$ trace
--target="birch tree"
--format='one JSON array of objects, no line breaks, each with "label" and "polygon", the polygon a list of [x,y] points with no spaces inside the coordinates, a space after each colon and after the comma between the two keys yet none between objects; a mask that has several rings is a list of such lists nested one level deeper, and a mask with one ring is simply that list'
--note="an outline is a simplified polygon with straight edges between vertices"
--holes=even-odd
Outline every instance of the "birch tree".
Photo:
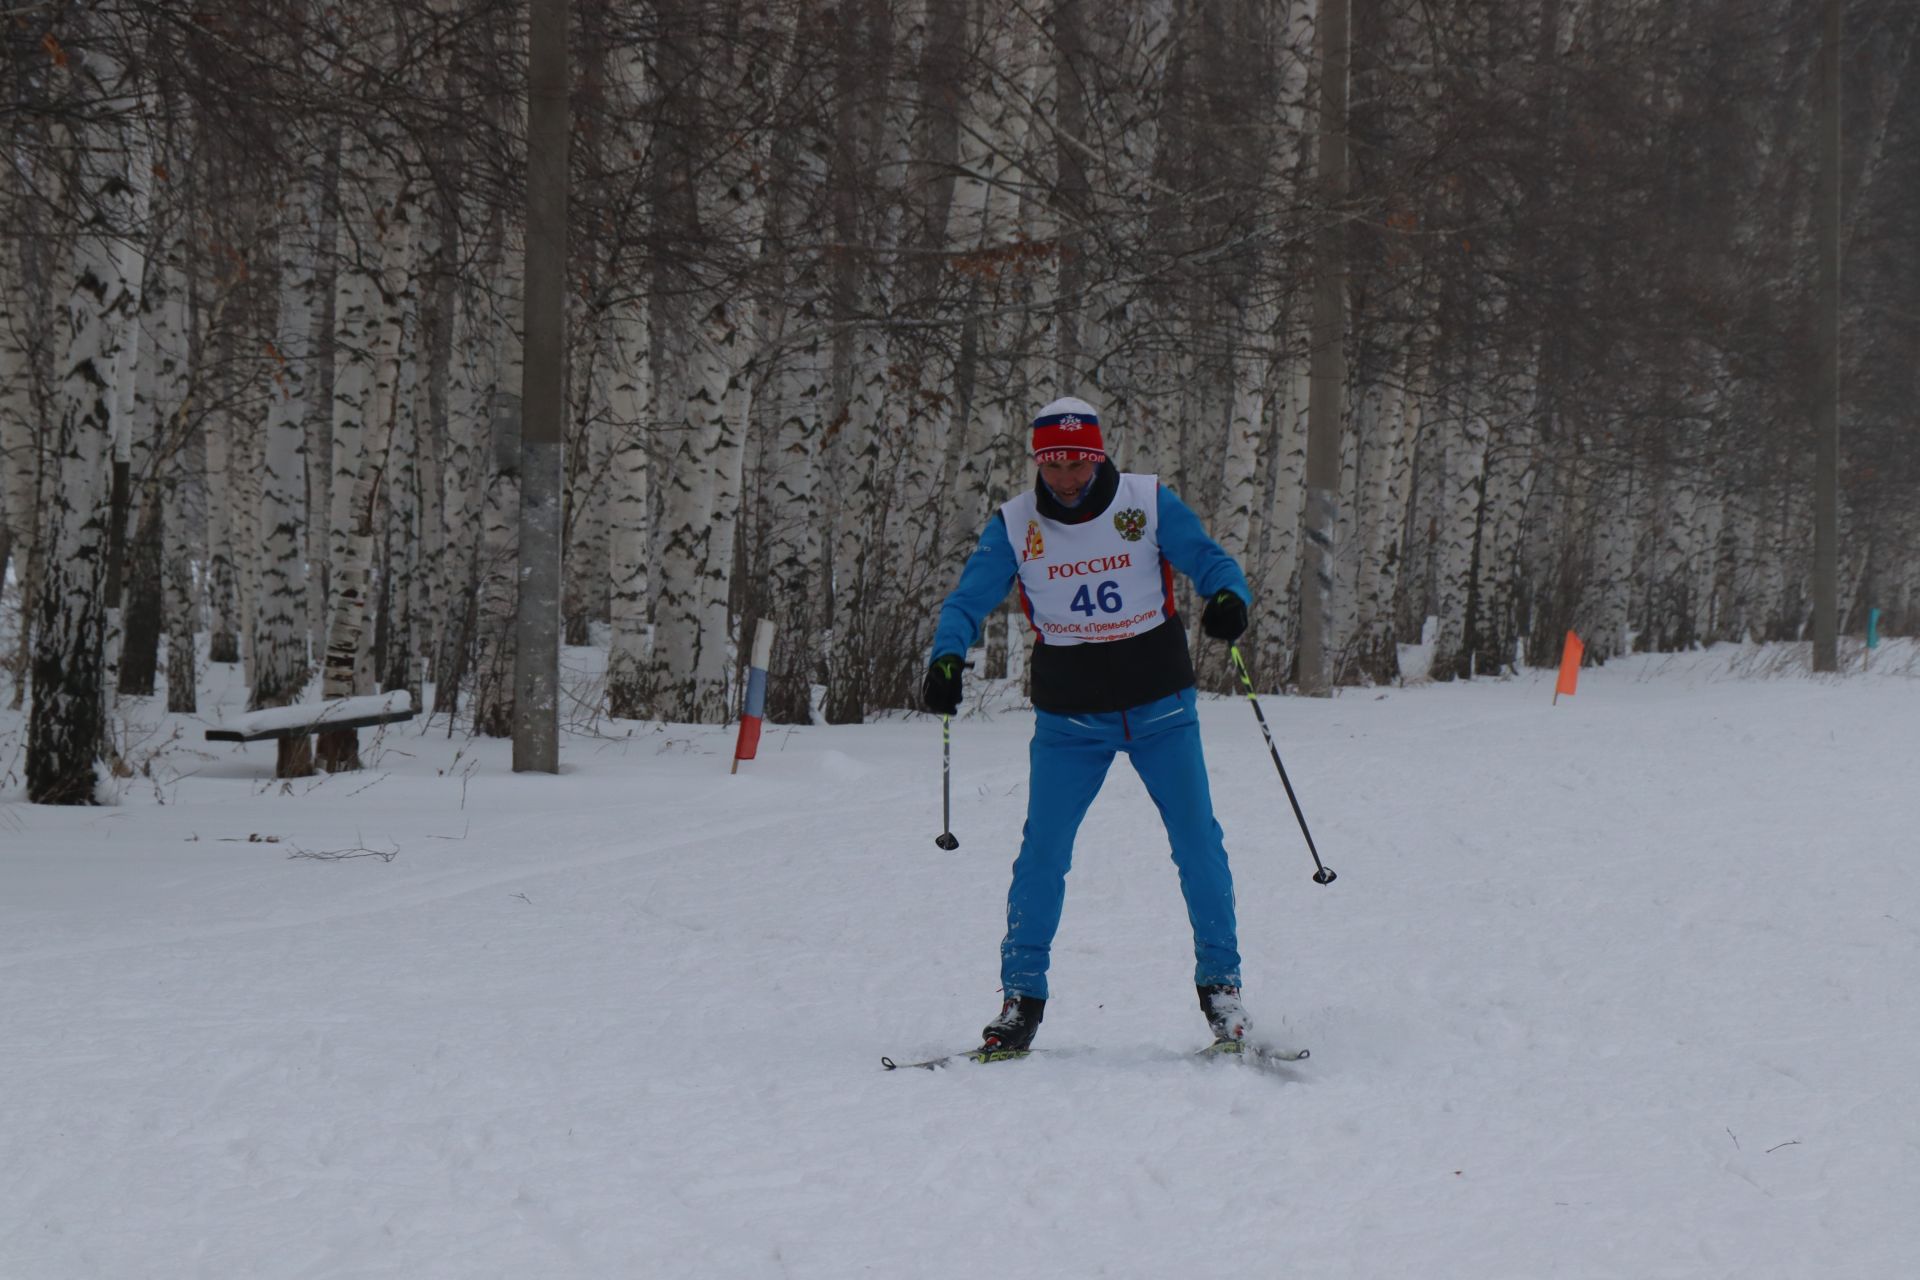
[{"label": "birch tree", "polygon": [[813,688],[823,682],[827,582],[825,558],[835,496],[824,480],[824,460],[834,414],[830,400],[830,243],[835,243],[824,228],[833,133],[832,96],[837,74],[827,21],[832,11],[802,12],[795,54],[782,96],[785,101],[813,104],[781,128],[770,151],[769,277],[777,292],[762,320],[770,359],[761,411],[770,426],[762,455],[761,493],[766,607],[776,627],[767,692],[767,718],[776,723],[807,723],[813,715]]},{"label": "birch tree", "polygon": [[[365,440],[370,417],[377,412],[374,395],[381,307],[379,280],[385,243],[395,231],[381,216],[398,180],[381,163],[370,140],[357,128],[347,127],[338,146],[332,347],[333,355],[330,454],[327,575],[327,662],[335,667],[321,696],[339,697],[358,692],[355,674],[338,669],[346,657],[332,652],[336,629],[342,638],[364,612],[365,598],[346,594],[365,588],[341,581],[355,559],[355,536],[359,515],[354,502],[367,450]],[[352,768],[357,758],[347,752],[344,738],[321,743],[324,763],[330,750],[341,753],[341,767]]]},{"label": "birch tree", "polygon": [[[104,593],[111,512],[110,474],[115,389],[112,377],[125,337],[129,287],[118,245],[129,229],[134,191],[127,172],[130,151],[126,121],[97,106],[73,125],[71,207],[76,228],[62,286],[63,313],[58,336],[57,418],[47,460],[52,469],[34,651],[26,769],[28,799],[39,804],[91,804],[95,799],[96,766],[107,713],[104,686]],[[118,101],[124,90],[124,65],[107,50],[103,23],[97,16],[66,61],[73,92],[97,105]]]},{"label": "birch tree", "polygon": [[[318,198],[316,175],[308,165],[291,175],[281,238],[277,328],[267,345],[270,385],[265,426],[259,500],[258,587],[253,623],[250,709],[284,706],[300,700],[310,675],[304,525],[307,509],[306,440],[313,323],[316,298]],[[312,772],[312,742],[304,734],[281,739],[277,777],[302,777]]]},{"label": "birch tree", "polygon": [[[1281,253],[1264,247],[1251,256],[1233,320],[1236,331],[1231,360],[1232,396],[1215,532],[1225,549],[1245,566],[1252,567],[1258,529],[1266,516],[1272,420],[1285,412],[1270,404],[1290,350],[1281,327],[1288,316],[1280,294],[1268,280],[1283,264]],[[1271,111],[1250,150],[1264,163],[1263,188],[1280,208],[1296,202],[1308,113],[1307,98],[1315,5],[1312,0],[1296,0],[1287,6],[1276,50],[1280,63],[1275,70]],[[1285,584],[1269,579],[1262,584],[1268,594],[1280,591]],[[1273,601],[1261,613],[1271,613]]]},{"label": "birch tree", "polygon": [[[40,483],[44,448],[33,401],[33,347],[37,306],[28,279],[27,236],[0,236],[0,519],[6,526],[0,542],[5,542],[16,584],[19,611],[20,653],[0,655],[14,672],[12,703],[15,709],[23,705],[39,569]],[[12,165],[0,167],[0,216],[24,223],[23,202],[15,195]],[[7,570],[6,560],[0,560],[0,583]]]},{"label": "birch tree", "polygon": [[686,293],[675,336],[664,349],[676,365],[660,386],[678,388],[672,426],[675,442],[661,494],[660,573],[656,611],[661,630],[652,651],[657,715],[698,722],[722,722],[728,715],[727,680],[732,658],[728,590],[739,520],[744,436],[751,404],[748,371],[753,336],[760,331],[754,299],[726,286],[731,271],[758,259],[765,227],[764,170],[770,139],[765,128],[727,129],[751,100],[751,90],[779,66],[791,35],[789,15],[754,5],[734,15],[742,28],[690,46],[662,45],[672,77],[698,85],[705,122],[670,114],[663,123],[669,191],[660,211],[687,245],[705,248],[705,259],[688,259],[675,285]]},{"label": "birch tree", "polygon": [[[189,400],[194,380],[196,356],[189,269],[191,208],[183,209],[170,228],[158,267],[161,281],[160,338],[155,347],[159,358],[154,387],[160,449],[154,464],[157,481],[156,505],[162,532],[161,559],[162,612],[167,635],[167,710],[175,713],[193,712],[197,707],[196,622],[192,540],[189,535],[188,491],[194,477],[190,462],[192,437]],[[175,161],[174,169],[187,182],[193,166]]]},{"label": "birch tree", "polygon": [[[1019,165],[1029,147],[1036,122],[1031,107],[1034,82],[1047,48],[1019,8],[996,3],[982,6],[975,41],[982,50],[981,64],[967,80],[958,140],[958,171],[949,210],[946,238],[962,288],[960,303],[967,309],[955,374],[967,380],[959,390],[960,438],[951,444],[959,456],[948,471],[958,492],[942,501],[951,518],[940,544],[952,548],[946,568],[949,582],[985,520],[1020,485],[1026,453],[1023,427],[1029,407],[1021,380],[1026,320],[1019,307],[1019,277],[1029,261],[1023,224]],[[986,627],[986,676],[1005,676],[1018,613],[1010,610]],[[1064,71],[1069,78],[1090,72],[1085,66]]]},{"label": "birch tree", "polygon": [[204,443],[206,508],[205,585],[208,616],[208,658],[214,663],[238,663],[241,659],[239,636],[242,630],[239,581],[234,550],[236,533],[231,514],[237,506],[232,496],[232,439],[235,418],[229,400],[236,394],[232,386],[229,340],[224,334],[214,339],[219,345],[211,361],[213,368],[208,375],[211,401],[202,420]]},{"label": "birch tree", "polygon": [[[407,352],[403,350],[413,269],[416,208],[401,171],[382,160],[375,160],[373,182],[382,216],[379,220],[377,295],[380,319],[371,348],[374,376],[364,434],[348,457],[357,465],[352,485],[345,488],[347,527],[335,559],[321,697],[340,698],[371,691],[370,602],[377,500],[390,465],[390,443],[403,402]],[[318,744],[319,763],[331,773],[360,768],[356,729],[322,731]],[[336,416],[335,509],[338,514],[342,469],[340,419]],[[336,413],[340,401],[336,372]]]},{"label": "birch tree", "polygon": [[[605,608],[611,710],[710,721],[731,714],[741,624],[765,613],[780,622],[770,712],[802,721],[822,683],[831,720],[911,702],[937,600],[997,502],[1028,482],[1024,419],[1056,390],[1098,403],[1118,461],[1165,475],[1247,568],[1258,601],[1247,653],[1264,687],[1284,683],[1299,647],[1310,369],[1305,245],[1324,226],[1350,251],[1349,432],[1313,487],[1338,494],[1327,646],[1336,680],[1392,679],[1396,647],[1442,617],[1440,675],[1550,660],[1569,625],[1600,661],[1624,648],[1801,636],[1811,608],[1801,376],[1809,327],[1814,10],[1783,0],[1540,0],[1355,6],[1353,192],[1334,202],[1311,192],[1308,41],[1329,27],[1318,1],[859,0],[582,7],[580,111],[575,290],[567,614],[573,640]],[[128,620],[120,683],[142,691],[160,616],[175,660],[191,656],[192,583],[203,583],[213,659],[246,658],[248,684],[287,682],[281,508],[305,537],[307,645],[334,651],[333,694],[418,679],[411,657],[431,645],[439,710],[465,704],[483,731],[511,724],[517,563],[520,88],[512,9],[438,0],[276,10],[273,24],[210,10],[183,28],[148,2],[108,12],[29,8],[11,16],[0,204],[0,548],[32,647],[47,603],[34,597],[67,497],[70,264],[120,245],[99,323],[140,317],[140,332],[89,356],[128,435],[127,526],[107,514],[103,574],[124,568]],[[1911,624],[1919,470],[1909,436],[1920,122],[1912,80],[1920,8],[1851,5],[1842,311],[1841,626]],[[305,486],[289,485],[284,311],[307,250],[284,236],[293,171],[309,174],[313,259]],[[106,232],[72,162],[115,127],[118,210]],[[114,99],[98,99],[75,50],[121,41]],[[988,672],[1016,671],[1020,626],[988,628]]]},{"label": "birch tree", "polygon": [[572,349],[584,354],[571,363],[577,390],[570,398],[571,428],[565,453],[564,588],[562,596],[563,643],[582,647],[590,642],[592,623],[606,619],[610,566],[607,486],[611,475],[613,442],[607,408],[609,371],[604,343],[586,324],[575,323]]},{"label": "birch tree", "polygon": [[607,384],[607,427],[611,448],[607,551],[608,555],[610,644],[608,679],[609,714],[633,719],[644,714],[650,700],[647,676],[649,653],[649,589],[652,554],[650,427],[652,393],[651,346],[644,303],[635,297],[617,303],[609,320],[608,359],[602,376]]},{"label": "birch tree", "polygon": [[[149,697],[155,689],[160,636],[170,621],[166,588],[168,555],[186,556],[184,545],[173,545],[180,531],[167,525],[168,508],[177,506],[176,487],[183,474],[184,441],[181,434],[191,355],[187,266],[191,215],[185,194],[195,165],[190,150],[181,143],[186,112],[170,87],[157,94],[159,122],[153,129],[151,169],[156,186],[149,239],[153,246],[140,306],[145,355],[136,377],[136,417],[131,427],[137,438],[150,442],[140,469],[138,530],[130,550],[125,650],[118,679],[120,693]],[[194,700],[192,692],[179,690],[169,681],[169,701]]]},{"label": "birch tree", "polygon": [[448,455],[442,478],[447,543],[443,570],[444,594],[450,607],[437,649],[434,668],[436,711],[454,712],[458,694],[469,673],[468,657],[476,639],[481,572],[483,493],[492,470],[491,392],[496,380],[496,351],[491,304],[481,281],[491,281],[502,257],[500,221],[470,192],[459,196],[460,261],[470,265],[452,290],[452,342],[447,387]]},{"label": "birch tree", "polygon": [[602,189],[619,195],[612,205],[624,235],[615,235],[609,251],[610,300],[602,315],[601,354],[596,366],[596,387],[601,392],[609,458],[606,480],[606,576],[610,645],[607,680],[608,712],[618,718],[644,716],[652,700],[649,682],[652,567],[652,464],[654,400],[653,337],[650,331],[647,274],[639,265],[633,233],[647,229],[654,215],[640,161],[651,145],[652,90],[644,46],[630,41],[609,50],[605,92],[609,118],[602,148],[594,159],[603,176]]},{"label": "birch tree", "polygon": [[521,400],[520,391],[524,353],[522,337],[522,250],[518,245],[519,229],[507,224],[502,242],[500,289],[491,299],[489,342],[495,353],[489,399],[489,440],[486,482],[481,503],[481,543],[479,559],[471,707],[475,730],[490,737],[510,737],[513,727],[515,650],[513,621],[518,601]]},{"label": "birch tree", "polygon": [[418,293],[410,279],[401,298],[401,331],[394,364],[394,384],[390,391],[393,415],[387,443],[388,464],[378,490],[385,518],[373,522],[383,532],[384,568],[380,581],[383,627],[375,663],[376,681],[383,689],[404,689],[418,695],[423,685],[415,660],[417,632],[428,625],[418,609],[417,585],[422,574],[421,551],[420,469],[424,452],[421,428],[418,335]]}]

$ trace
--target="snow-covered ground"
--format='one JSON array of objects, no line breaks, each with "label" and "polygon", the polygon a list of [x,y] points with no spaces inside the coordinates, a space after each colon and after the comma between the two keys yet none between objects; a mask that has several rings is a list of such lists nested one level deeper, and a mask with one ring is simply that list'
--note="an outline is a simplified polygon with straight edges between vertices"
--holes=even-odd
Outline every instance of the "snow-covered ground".
[{"label": "snow-covered ground", "polygon": [[1028,712],[963,717],[954,730],[954,853],[939,851],[939,727],[924,716],[851,727],[769,728],[759,758],[729,776],[732,729],[600,721],[569,734],[561,777],[512,775],[507,744],[449,738],[445,721],[390,726],[358,775],[273,783],[273,745],[208,746],[200,730],[240,707],[229,669],[215,668],[200,723],[133,706],[135,775],[111,807],[56,811],[21,802],[21,714],[0,711],[0,1277],[1171,1277],[1904,1277],[1920,1255],[1920,787],[1920,664],[1911,643],[1884,645],[1865,674],[1809,679],[1778,649],[1627,659],[1583,674],[1578,695],[1551,706],[1552,674],[1264,703],[1322,853],[1340,879],[1320,887],[1244,698],[1204,705],[1210,768],[1237,875],[1248,998],[1264,1033],[1314,1054],[1283,1076],[1186,1057],[1203,1040],[1183,911],[1152,805],[1120,763],[1082,833],[1041,1041],[1055,1055],[937,1073],[884,1073],[879,1062],[966,1047],[993,1011],[1006,872],[1023,822]]}]

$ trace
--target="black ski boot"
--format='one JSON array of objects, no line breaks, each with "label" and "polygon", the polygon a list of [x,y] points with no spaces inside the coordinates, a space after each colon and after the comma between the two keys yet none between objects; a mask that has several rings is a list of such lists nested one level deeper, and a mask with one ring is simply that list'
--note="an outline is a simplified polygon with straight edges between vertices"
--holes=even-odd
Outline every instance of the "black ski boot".
[{"label": "black ski boot", "polygon": [[1045,999],[1009,993],[1005,997],[1001,1011],[982,1031],[982,1046],[974,1055],[984,1062],[999,1058],[1024,1056],[1029,1050],[1044,1015]]},{"label": "black ski boot", "polygon": [[1214,1048],[1221,1049],[1231,1046],[1236,1051],[1246,1040],[1251,1024],[1237,985],[1201,985],[1196,988],[1200,1005],[1207,1019],[1214,1037]]}]

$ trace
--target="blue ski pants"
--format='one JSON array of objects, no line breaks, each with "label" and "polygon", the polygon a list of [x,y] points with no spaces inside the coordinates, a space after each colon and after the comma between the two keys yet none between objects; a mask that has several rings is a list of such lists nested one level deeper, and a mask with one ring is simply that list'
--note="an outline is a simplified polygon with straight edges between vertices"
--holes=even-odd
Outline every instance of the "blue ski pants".
[{"label": "blue ski pants", "polygon": [[1200,737],[1196,689],[1190,689],[1122,712],[1067,715],[1038,711],[1031,746],[1028,814],[1008,896],[1008,929],[1001,947],[1004,993],[1046,998],[1051,945],[1060,920],[1075,836],[1117,753],[1125,752],[1158,808],[1168,836],[1194,937],[1196,985],[1240,983],[1232,876],[1220,826],[1214,816]]}]

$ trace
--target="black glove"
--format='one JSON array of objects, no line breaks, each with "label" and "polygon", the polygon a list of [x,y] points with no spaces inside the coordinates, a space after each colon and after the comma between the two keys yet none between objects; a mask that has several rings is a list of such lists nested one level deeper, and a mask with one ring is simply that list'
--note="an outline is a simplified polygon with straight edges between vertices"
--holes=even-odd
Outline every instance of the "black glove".
[{"label": "black glove", "polygon": [[960,656],[950,654],[936,657],[928,668],[923,687],[923,701],[928,710],[946,716],[956,714],[961,700],[963,660]]},{"label": "black glove", "polygon": [[1230,589],[1223,589],[1207,602],[1201,617],[1202,630],[1211,637],[1231,643],[1236,640],[1245,632],[1248,622],[1247,606],[1240,596]]}]

